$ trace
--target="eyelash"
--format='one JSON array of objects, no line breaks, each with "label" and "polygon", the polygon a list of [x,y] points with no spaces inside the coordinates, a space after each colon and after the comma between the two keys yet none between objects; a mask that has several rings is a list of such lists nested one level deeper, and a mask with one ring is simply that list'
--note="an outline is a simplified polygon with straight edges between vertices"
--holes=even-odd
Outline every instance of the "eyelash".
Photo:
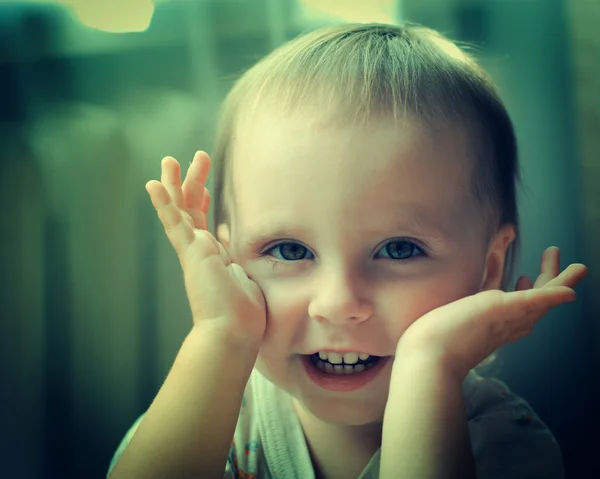
[{"label": "eyelash", "polygon": [[[406,264],[414,260],[419,257],[426,257],[428,256],[424,249],[412,241],[404,239],[396,239],[385,243],[379,251],[384,250],[389,245],[395,243],[400,243],[409,245],[413,247],[412,252],[419,253],[410,257],[411,258],[395,259],[390,257],[385,258],[397,263]],[[290,264],[312,258],[303,258],[296,260],[274,259],[271,254],[273,251],[286,245],[290,245],[299,246],[309,252],[308,248],[303,246],[298,243],[290,241],[283,241],[272,246],[260,253],[260,256],[275,264]]]}]

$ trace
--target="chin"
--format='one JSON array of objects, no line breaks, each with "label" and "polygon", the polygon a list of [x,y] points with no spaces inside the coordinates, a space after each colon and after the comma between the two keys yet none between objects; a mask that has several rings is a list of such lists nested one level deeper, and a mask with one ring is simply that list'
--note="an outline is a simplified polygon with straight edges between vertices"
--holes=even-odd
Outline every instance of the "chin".
[{"label": "chin", "polygon": [[344,426],[363,426],[382,422],[385,409],[385,401],[371,402],[339,398],[333,398],[329,401],[325,401],[323,397],[303,397],[297,394],[293,394],[298,405],[302,407],[309,413],[318,419],[326,423]]}]

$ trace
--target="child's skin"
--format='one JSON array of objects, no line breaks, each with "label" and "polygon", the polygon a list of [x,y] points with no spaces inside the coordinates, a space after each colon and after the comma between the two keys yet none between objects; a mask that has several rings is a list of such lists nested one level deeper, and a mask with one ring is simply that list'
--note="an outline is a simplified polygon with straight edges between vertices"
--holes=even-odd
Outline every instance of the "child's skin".
[{"label": "child's skin", "polygon": [[[500,229],[488,244],[484,242],[484,225],[469,192],[469,160],[465,135],[458,131],[437,132],[434,137],[416,122],[373,121],[369,127],[311,123],[308,115],[286,118],[264,113],[235,134],[233,179],[236,201],[231,230],[221,226],[219,236],[227,251],[205,229],[210,196],[204,186],[211,161],[205,153],[197,152],[181,188],[179,163],[169,156],[163,160],[161,182],[149,181],[147,189],[181,262],[195,323],[167,379],[119,464],[116,473],[150,461],[145,477],[184,477],[184,472],[201,471],[204,477],[221,477],[243,390],[254,363],[263,375],[291,394],[319,477],[357,477],[378,447],[382,446],[381,477],[476,477],[460,385],[469,371],[499,347],[528,335],[549,308],[575,299],[573,288],[587,273],[585,265],[571,265],[561,273],[558,248],[549,248],[542,257],[541,272],[535,284],[521,277],[514,292],[499,291],[506,250],[516,233],[510,224]],[[333,392],[320,388],[308,378],[300,361],[303,354],[332,350],[355,351],[394,358],[367,386],[352,392]],[[152,431],[160,431],[172,459],[166,467],[155,456],[161,446]],[[199,364],[210,350],[217,373]],[[184,381],[203,372],[198,389]],[[210,430],[215,433],[204,438],[197,432]],[[406,254],[406,260],[391,259],[396,254]],[[277,247],[283,240],[296,246]],[[217,406],[221,414],[216,418],[211,408]],[[424,215],[414,217],[412,205]]]}]

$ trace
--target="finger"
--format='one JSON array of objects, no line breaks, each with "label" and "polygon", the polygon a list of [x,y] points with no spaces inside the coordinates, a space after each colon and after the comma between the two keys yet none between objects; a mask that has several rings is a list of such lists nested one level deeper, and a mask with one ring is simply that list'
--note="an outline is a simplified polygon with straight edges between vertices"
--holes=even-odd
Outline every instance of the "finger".
[{"label": "finger", "polygon": [[588,268],[582,264],[576,263],[570,265],[559,275],[550,281],[545,285],[546,287],[551,286],[565,286],[570,288],[574,288],[588,273]]},{"label": "finger", "polygon": [[163,158],[161,165],[161,182],[166,188],[176,207],[183,208],[183,196],[181,188],[181,179],[180,166],[176,159],[170,156]]},{"label": "finger", "polygon": [[204,195],[203,202],[201,208],[205,215],[206,216],[208,216],[211,202],[211,196],[209,191],[205,186],[204,191]]},{"label": "finger", "polygon": [[180,209],[176,206],[164,184],[154,180],[146,183],[146,189],[157,212],[169,240],[180,257],[194,239],[194,232],[190,224],[186,222]]},{"label": "finger", "polygon": [[197,232],[198,237],[201,238],[203,237],[208,239],[213,246],[213,252],[210,254],[214,254],[218,251],[219,256],[223,263],[227,266],[232,263],[232,261],[227,251],[221,243],[207,230]]},{"label": "finger", "polygon": [[464,316],[467,311],[469,316],[476,317],[487,317],[490,321],[502,324],[514,322],[522,322],[524,318],[528,316],[533,317],[562,303],[574,301],[576,297],[575,291],[565,286],[547,286],[543,288],[533,288],[525,291],[505,292],[498,290],[490,290],[460,299],[446,306],[448,315]]},{"label": "finger", "polygon": [[195,211],[191,211],[188,213],[192,219],[194,226],[197,230],[208,230],[208,225],[207,220],[205,216],[202,212]]},{"label": "finger", "polygon": [[232,263],[232,261],[227,251],[221,243],[218,243],[219,246],[220,256],[226,266],[227,266]]},{"label": "finger", "polygon": [[575,293],[572,289],[564,287],[546,287],[542,288],[535,288],[525,291],[509,293],[499,297],[500,302],[492,303],[487,313],[489,317],[497,326],[498,333],[504,335],[507,343],[513,342],[529,335],[541,318],[547,314],[550,309],[563,303],[573,301],[575,297]]},{"label": "finger", "polygon": [[556,247],[547,248],[542,255],[540,263],[540,273],[533,286],[534,288],[538,288],[542,287],[560,274],[560,250]]},{"label": "finger", "polygon": [[192,219],[196,228],[198,229],[207,230],[209,226],[208,223],[208,215],[210,204],[210,194],[207,188],[205,186],[204,191],[203,204],[200,210],[194,209],[189,209],[188,213]]},{"label": "finger", "polygon": [[507,318],[513,317],[519,319],[529,315],[533,316],[540,315],[552,308],[566,302],[570,302],[576,300],[576,294],[572,289],[564,286],[547,286],[543,288],[535,288],[523,291],[508,293],[500,297],[500,303],[495,305],[493,308],[497,314],[503,315]]},{"label": "finger", "polygon": [[534,286],[531,280],[528,276],[521,276],[517,281],[515,288],[515,291],[522,291],[530,289]]},{"label": "finger", "polygon": [[471,297],[467,297],[452,303],[452,312],[461,315],[465,315],[465,305],[469,305],[469,314],[478,317],[485,317],[494,322],[498,321],[502,324],[514,322],[522,322],[527,317],[534,317],[562,303],[574,301],[576,297],[575,292],[570,288],[562,286],[551,286],[542,288],[533,288],[525,291],[505,292],[497,290],[491,290],[476,294],[477,301],[473,303]]},{"label": "finger", "polygon": [[204,195],[206,190],[205,185],[210,169],[210,159],[206,153],[199,151],[194,156],[194,158],[189,168],[182,188],[184,201],[184,206],[188,211],[201,211],[204,204]]}]

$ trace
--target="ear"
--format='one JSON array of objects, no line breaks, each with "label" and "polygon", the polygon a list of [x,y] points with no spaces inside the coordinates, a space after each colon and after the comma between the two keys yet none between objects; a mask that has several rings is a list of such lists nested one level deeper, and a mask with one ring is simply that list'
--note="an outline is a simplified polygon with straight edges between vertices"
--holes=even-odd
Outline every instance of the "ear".
[{"label": "ear", "polygon": [[506,224],[501,227],[492,240],[487,255],[485,269],[480,290],[484,291],[488,290],[499,289],[501,286],[505,263],[507,249],[516,237],[516,231],[514,225],[510,224]]},{"label": "ear", "polygon": [[226,250],[230,251],[229,243],[230,237],[230,233],[229,226],[226,224],[220,224],[217,228],[217,240],[222,243]]}]

